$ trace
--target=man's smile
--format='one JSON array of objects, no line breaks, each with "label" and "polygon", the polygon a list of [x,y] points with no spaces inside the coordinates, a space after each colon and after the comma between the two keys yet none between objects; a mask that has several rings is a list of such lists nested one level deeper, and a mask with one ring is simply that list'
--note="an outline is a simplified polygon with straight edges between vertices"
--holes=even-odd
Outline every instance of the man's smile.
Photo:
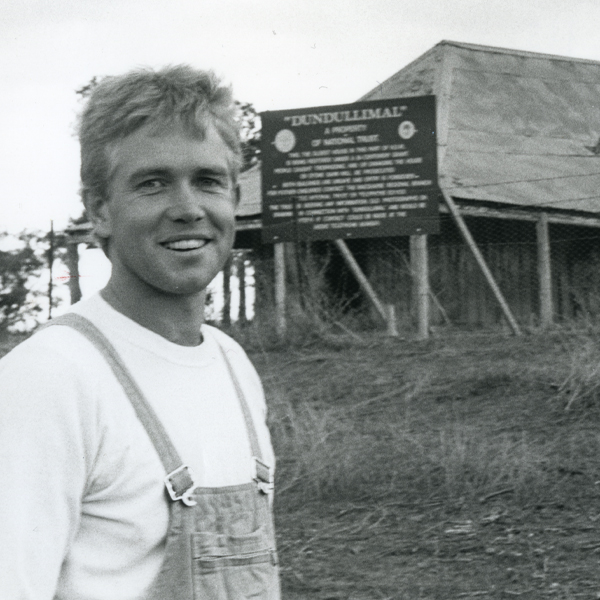
[{"label": "man's smile", "polygon": [[179,252],[185,251],[196,250],[201,248],[205,246],[210,240],[204,239],[181,239],[183,240],[171,241],[162,243],[161,245],[166,248],[170,250],[181,251]]}]

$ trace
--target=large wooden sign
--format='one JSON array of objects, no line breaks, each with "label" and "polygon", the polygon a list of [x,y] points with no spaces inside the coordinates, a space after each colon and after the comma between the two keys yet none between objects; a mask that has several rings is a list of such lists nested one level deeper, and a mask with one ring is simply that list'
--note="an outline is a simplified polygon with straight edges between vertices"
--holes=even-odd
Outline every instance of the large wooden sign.
[{"label": "large wooden sign", "polygon": [[435,104],[434,95],[262,113],[262,154],[263,242],[405,235],[438,232],[438,203]]}]

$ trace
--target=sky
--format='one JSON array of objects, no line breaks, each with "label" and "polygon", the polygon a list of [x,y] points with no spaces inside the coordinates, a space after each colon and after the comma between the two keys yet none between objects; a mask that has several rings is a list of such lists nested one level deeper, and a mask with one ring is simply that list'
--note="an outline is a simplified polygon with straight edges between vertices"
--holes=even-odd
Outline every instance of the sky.
[{"label": "sky", "polygon": [[78,146],[75,134],[76,116],[81,106],[76,91],[95,77],[122,73],[136,67],[187,63],[200,68],[212,68],[233,86],[236,99],[252,103],[260,111],[338,104],[354,101],[442,40],[447,40],[600,60],[600,0],[361,0],[66,0],[1,0],[0,7],[0,165],[3,183],[0,194],[0,231],[49,230],[51,219],[59,230],[82,211],[78,194]]}]

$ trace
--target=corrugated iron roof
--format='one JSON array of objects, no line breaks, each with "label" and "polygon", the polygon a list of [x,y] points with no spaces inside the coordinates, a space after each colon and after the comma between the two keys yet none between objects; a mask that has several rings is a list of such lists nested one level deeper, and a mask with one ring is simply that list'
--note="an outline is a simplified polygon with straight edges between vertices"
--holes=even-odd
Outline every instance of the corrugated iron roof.
[{"label": "corrugated iron roof", "polygon": [[[363,99],[389,98],[421,93],[417,82],[425,79],[438,97],[438,138],[445,150],[439,169],[442,182],[454,197],[526,206],[599,213],[600,209],[600,62],[543,54],[444,41],[367,94]],[[408,94],[412,87],[419,93]]]}]

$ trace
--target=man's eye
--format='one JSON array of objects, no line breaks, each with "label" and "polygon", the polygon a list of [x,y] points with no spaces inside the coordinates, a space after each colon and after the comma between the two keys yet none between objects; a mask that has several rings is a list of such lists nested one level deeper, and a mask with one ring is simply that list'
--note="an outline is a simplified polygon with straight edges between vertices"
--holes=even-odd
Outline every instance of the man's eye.
[{"label": "man's eye", "polygon": [[201,186],[206,187],[210,187],[215,186],[220,184],[220,182],[216,179],[208,177],[202,177],[204,178],[200,178],[198,182]]},{"label": "man's eye", "polygon": [[162,189],[164,186],[164,182],[159,179],[148,179],[150,180],[145,180],[138,184],[138,188],[144,190],[149,190],[149,191]]},{"label": "man's eye", "polygon": [[222,179],[218,177],[204,176],[206,177],[200,177],[197,181],[197,185],[204,189],[221,188],[226,188],[226,180]]}]

